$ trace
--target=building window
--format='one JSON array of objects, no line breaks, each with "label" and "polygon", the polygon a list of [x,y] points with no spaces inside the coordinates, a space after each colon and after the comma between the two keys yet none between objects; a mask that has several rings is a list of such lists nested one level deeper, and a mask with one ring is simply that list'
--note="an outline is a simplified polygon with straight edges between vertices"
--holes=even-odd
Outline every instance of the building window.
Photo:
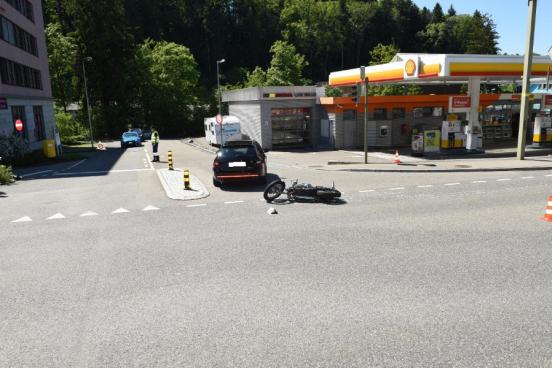
[{"label": "building window", "polygon": [[37,42],[35,37],[4,17],[0,16],[1,27],[0,28],[0,39],[1,39],[29,53],[33,55],[38,56]]},{"label": "building window", "polygon": [[[13,106],[11,107],[12,113],[12,122],[15,134],[19,137],[26,139],[28,139],[27,130],[27,122],[25,112],[25,107],[23,106]],[[15,128],[15,124],[17,120],[21,120],[23,123],[23,131],[19,132],[17,132]]]},{"label": "building window", "polygon": [[31,21],[34,22],[34,15],[33,6],[31,2],[27,0],[7,0],[5,1],[9,4]]},{"label": "building window", "polygon": [[413,117],[416,118],[430,117],[433,116],[433,108],[431,107],[420,107],[418,108],[414,108],[413,111]]},{"label": "building window", "polygon": [[392,119],[400,119],[405,118],[405,109],[403,108],[393,108],[392,111]]},{"label": "building window", "polygon": [[4,58],[0,58],[0,83],[2,84],[42,90],[42,83],[40,71]]},{"label": "building window", "polygon": [[37,141],[40,141],[45,139],[45,128],[43,110],[42,106],[33,106],[33,112],[35,127],[35,136]]},{"label": "building window", "polygon": [[356,110],[350,109],[343,111],[343,120],[356,120]]},{"label": "building window", "polygon": [[387,109],[385,108],[375,108],[374,111],[374,120],[386,120],[387,118]]}]

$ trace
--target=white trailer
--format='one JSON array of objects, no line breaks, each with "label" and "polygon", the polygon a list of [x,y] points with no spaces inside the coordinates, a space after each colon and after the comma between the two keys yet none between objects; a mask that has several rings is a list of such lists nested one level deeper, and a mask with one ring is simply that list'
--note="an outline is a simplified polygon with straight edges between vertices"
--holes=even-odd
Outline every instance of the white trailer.
[{"label": "white trailer", "polygon": [[215,117],[205,118],[204,121],[205,136],[207,141],[210,145],[220,145],[231,139],[241,139],[241,133],[240,122],[238,118],[234,116],[223,116],[222,131],[222,143],[221,140],[221,124],[218,124]]}]

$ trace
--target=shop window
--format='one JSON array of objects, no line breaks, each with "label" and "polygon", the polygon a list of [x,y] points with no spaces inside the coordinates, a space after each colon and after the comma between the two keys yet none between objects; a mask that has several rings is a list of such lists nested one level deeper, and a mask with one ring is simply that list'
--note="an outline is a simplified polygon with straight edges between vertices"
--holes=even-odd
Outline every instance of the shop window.
[{"label": "shop window", "polygon": [[343,120],[356,120],[356,110],[350,109],[343,111]]},{"label": "shop window", "polygon": [[35,136],[37,141],[40,141],[45,139],[45,128],[43,110],[42,106],[33,106],[33,111],[35,127]]},{"label": "shop window", "polygon": [[310,122],[312,114],[310,108],[274,108],[271,110],[272,136],[272,142],[273,146],[303,146],[310,143]]},{"label": "shop window", "polygon": [[374,111],[374,120],[386,120],[387,118],[387,109],[385,108],[375,108]]},{"label": "shop window", "polygon": [[413,117],[416,118],[430,117],[433,116],[433,108],[431,107],[419,107],[413,109]]},{"label": "shop window", "polygon": [[392,119],[400,119],[405,118],[405,109],[403,108],[393,108],[392,111]]},{"label": "shop window", "polygon": [[434,107],[433,110],[432,116],[435,117],[442,117],[443,115],[443,108],[441,107]]}]

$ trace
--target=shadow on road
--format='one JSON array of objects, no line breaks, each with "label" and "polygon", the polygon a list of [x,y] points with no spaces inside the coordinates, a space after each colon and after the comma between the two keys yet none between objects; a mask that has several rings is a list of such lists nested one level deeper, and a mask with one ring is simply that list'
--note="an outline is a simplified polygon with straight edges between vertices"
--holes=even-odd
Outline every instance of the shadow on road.
[{"label": "shadow on road", "polygon": [[282,180],[277,174],[269,173],[268,172],[267,177],[266,184],[260,184],[253,180],[249,181],[239,181],[223,184],[220,189],[226,192],[264,192],[264,190],[269,183],[276,180]]},{"label": "shadow on road", "polygon": [[[64,178],[76,177],[99,176],[106,176],[119,160],[126,150],[121,148],[107,147],[106,150],[96,150],[92,151],[88,148],[78,152],[83,155],[77,159],[65,161],[55,162],[49,165],[44,165],[32,167],[27,167],[23,169],[16,169],[17,174],[22,176],[24,180],[28,180]],[[76,153],[76,151],[70,147],[68,155]]]},{"label": "shadow on road", "polygon": [[287,205],[295,203],[293,202],[300,203],[320,203],[328,205],[342,205],[347,203],[347,201],[341,198],[337,198],[332,200],[326,201],[319,200],[311,198],[296,197],[295,200],[291,201],[289,199],[285,198],[278,198],[269,203],[276,205]]},{"label": "shadow on road", "polygon": [[4,192],[1,192],[0,190],[0,198],[6,198],[7,196],[8,195]]}]

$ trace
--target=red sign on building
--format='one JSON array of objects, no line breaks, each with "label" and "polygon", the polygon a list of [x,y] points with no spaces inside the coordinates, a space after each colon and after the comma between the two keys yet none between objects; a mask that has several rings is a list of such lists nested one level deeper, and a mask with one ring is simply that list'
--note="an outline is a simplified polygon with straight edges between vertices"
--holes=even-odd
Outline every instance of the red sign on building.
[{"label": "red sign on building", "polygon": [[22,120],[21,119],[17,119],[15,123],[15,128],[17,132],[22,132],[24,127],[24,124]]},{"label": "red sign on building", "polygon": [[544,108],[552,108],[552,95],[544,95]]},{"label": "red sign on building", "polygon": [[452,99],[452,108],[467,108],[471,107],[471,97],[469,96],[453,96]]}]

